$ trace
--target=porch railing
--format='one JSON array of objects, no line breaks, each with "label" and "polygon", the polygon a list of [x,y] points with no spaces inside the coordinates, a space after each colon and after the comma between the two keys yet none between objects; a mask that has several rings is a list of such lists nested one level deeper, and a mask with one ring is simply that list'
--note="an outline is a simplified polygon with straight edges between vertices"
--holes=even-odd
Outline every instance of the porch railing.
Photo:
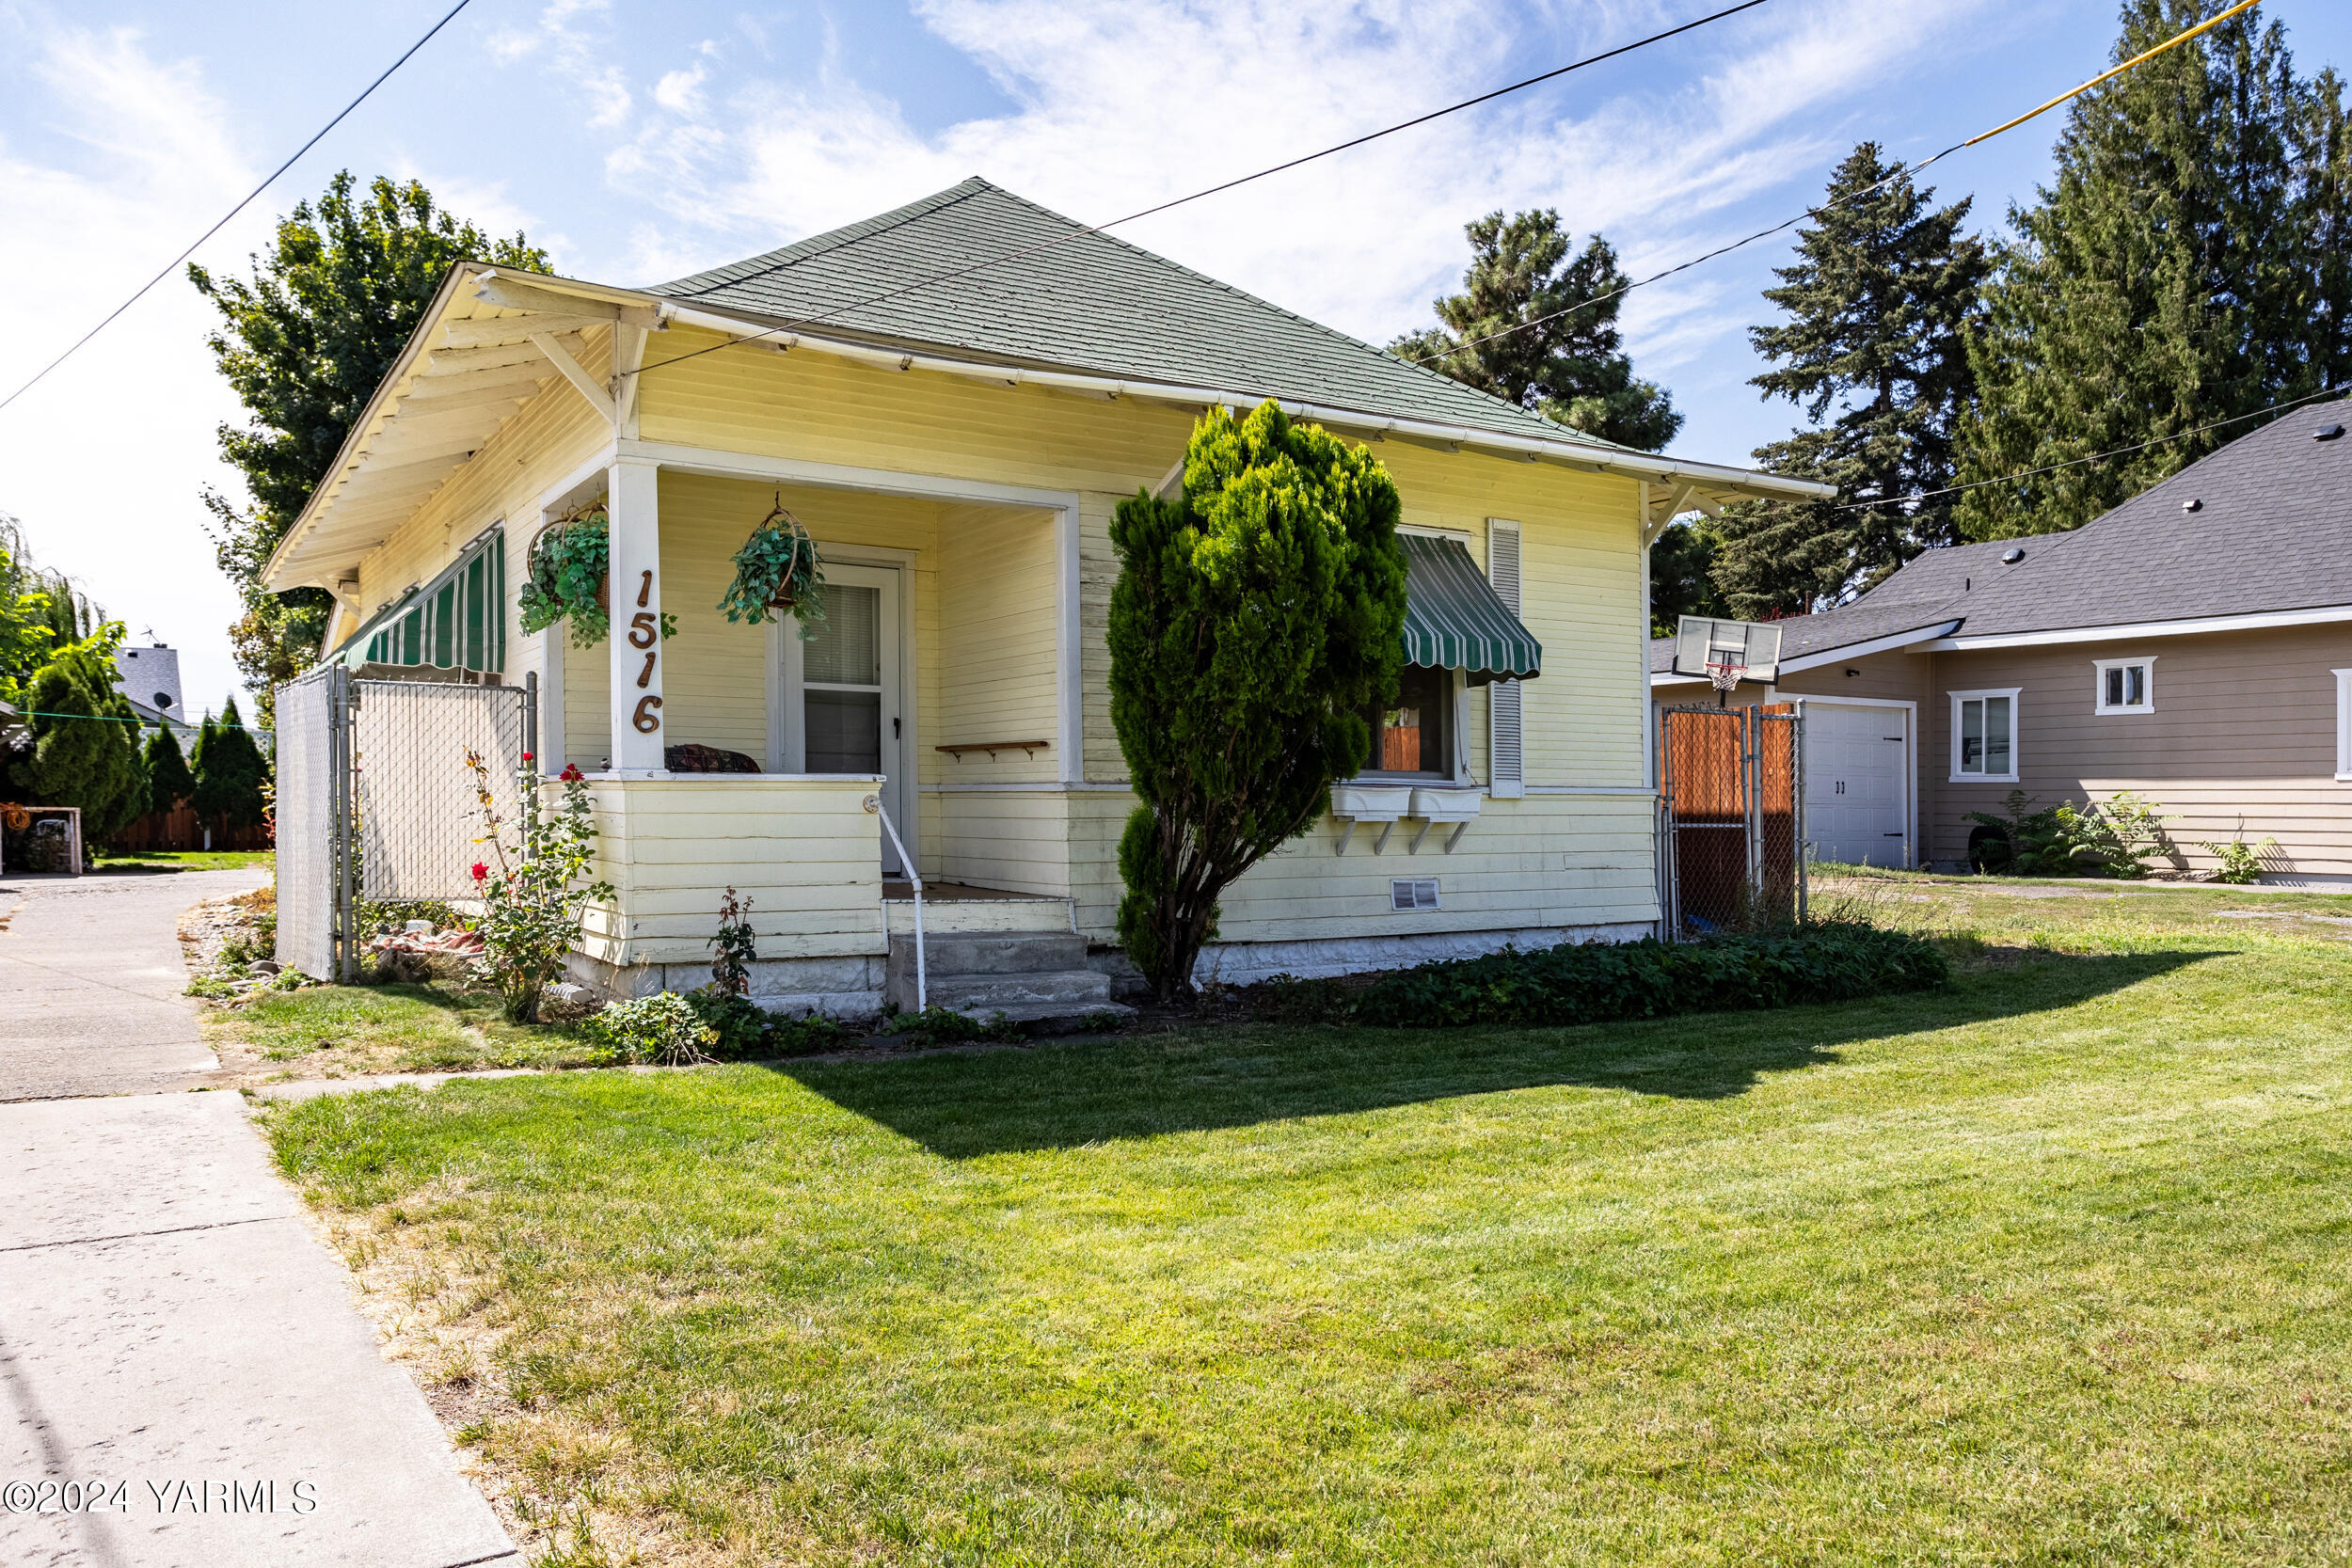
[{"label": "porch railing", "polygon": [[907,873],[912,889],[918,1012],[927,1011],[927,960],[925,948],[923,905],[923,883],[916,864],[907,852],[880,797],[877,793],[866,798],[866,804],[879,816],[882,827]]}]

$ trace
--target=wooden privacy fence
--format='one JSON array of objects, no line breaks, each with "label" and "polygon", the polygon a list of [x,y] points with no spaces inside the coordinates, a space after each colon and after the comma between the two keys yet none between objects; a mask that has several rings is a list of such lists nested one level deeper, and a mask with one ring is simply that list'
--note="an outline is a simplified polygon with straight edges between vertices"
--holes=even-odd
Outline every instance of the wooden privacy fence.
[{"label": "wooden privacy fence", "polygon": [[[183,804],[167,813],[147,813],[108,839],[108,847],[124,852],[199,850],[204,848],[244,850],[259,850],[272,848],[271,830],[266,823],[237,829],[229,828],[224,817],[215,816],[208,825],[189,804]],[[211,827],[209,846],[204,829]]]},{"label": "wooden privacy fence", "polygon": [[1661,780],[1659,842],[1661,893],[1669,934],[1680,937],[1804,916],[1806,895],[1803,846],[1802,715],[1792,704],[1733,707],[1675,707],[1661,712]]}]

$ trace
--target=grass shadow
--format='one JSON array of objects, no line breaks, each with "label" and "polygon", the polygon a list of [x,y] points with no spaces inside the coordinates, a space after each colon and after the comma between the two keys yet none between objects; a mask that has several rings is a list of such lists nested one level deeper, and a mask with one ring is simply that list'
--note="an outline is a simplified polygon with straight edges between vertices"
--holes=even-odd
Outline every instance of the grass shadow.
[{"label": "grass shadow", "polygon": [[1766,1076],[1838,1061],[1838,1048],[1853,1041],[2061,1009],[2168,974],[2220,953],[2164,952],[2094,957],[2053,957],[1967,977],[1947,990],[1767,1012],[1717,1013],[1560,1028],[1378,1029],[1263,1025],[1183,1030],[1161,1037],[949,1053],[895,1061],[808,1061],[771,1065],[814,1092],[949,1158],[1081,1147],[1089,1143],[1337,1115],[1537,1086],[1585,1086],[1708,1101],[1743,1094]]}]

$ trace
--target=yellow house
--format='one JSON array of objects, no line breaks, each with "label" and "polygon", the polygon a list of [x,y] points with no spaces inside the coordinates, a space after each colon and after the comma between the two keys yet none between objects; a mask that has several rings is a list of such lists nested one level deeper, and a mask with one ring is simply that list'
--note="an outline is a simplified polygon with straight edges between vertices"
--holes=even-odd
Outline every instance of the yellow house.
[{"label": "yellow house", "polygon": [[[1117,836],[1134,802],[1107,711],[1105,616],[1118,568],[1106,530],[1120,499],[1168,482],[1202,409],[1278,399],[1295,415],[1370,444],[1401,490],[1414,594],[1406,679],[1370,772],[1334,792],[1334,813],[1231,890],[1203,978],[1345,972],[1500,947],[1647,934],[1658,920],[1647,670],[1646,544],[1671,515],[1746,497],[1821,495],[1820,486],[1600,443],[973,180],[881,216],[674,283],[642,291],[462,265],[454,269],[267,570],[271,588],[325,587],[338,602],[326,650],[352,664],[429,666],[459,678],[538,682],[544,765],[576,764],[592,777],[612,905],[595,910],[574,976],[611,994],[701,984],[723,888],[750,895],[760,952],[755,992],[769,1006],[855,1016],[911,1001],[916,873],[923,882],[930,1000],[1029,1016],[1095,1010],[1112,992]],[[613,618],[675,616],[676,635],[567,647],[565,626],[522,633],[514,602],[539,531],[594,500],[610,514]],[[780,501],[808,526],[825,561],[828,617],[815,634],[731,623],[716,609],[746,534]],[[1540,653],[1540,673],[1498,667],[1502,644]],[[758,771],[685,772],[717,751]]]}]

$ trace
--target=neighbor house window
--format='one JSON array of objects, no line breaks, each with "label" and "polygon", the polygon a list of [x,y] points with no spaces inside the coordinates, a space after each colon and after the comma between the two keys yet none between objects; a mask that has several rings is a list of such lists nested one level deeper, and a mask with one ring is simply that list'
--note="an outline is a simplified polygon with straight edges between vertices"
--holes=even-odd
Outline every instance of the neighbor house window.
[{"label": "neighbor house window", "polygon": [[1452,780],[1455,687],[1454,671],[1408,665],[1401,671],[1398,692],[1393,702],[1371,712],[1372,746],[1363,772],[1406,777]]},{"label": "neighbor house window", "polygon": [[2153,712],[2153,656],[2140,657],[2096,660],[2096,714],[2133,714]]},{"label": "neighbor house window", "polygon": [[2337,747],[2336,778],[2340,781],[2352,781],[2352,669],[2333,670],[2337,690]]},{"label": "neighbor house window", "polygon": [[2016,729],[2019,688],[2003,690],[1952,692],[1952,776],[1954,782],[2016,782]]}]

